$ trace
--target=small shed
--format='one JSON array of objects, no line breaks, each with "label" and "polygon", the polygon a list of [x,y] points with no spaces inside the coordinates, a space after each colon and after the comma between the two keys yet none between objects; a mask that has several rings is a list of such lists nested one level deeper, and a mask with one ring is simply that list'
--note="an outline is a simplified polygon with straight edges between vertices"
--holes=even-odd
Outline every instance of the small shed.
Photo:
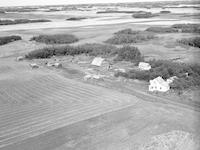
[{"label": "small shed", "polygon": [[102,64],[104,60],[104,58],[99,57],[95,57],[92,62],[91,65],[98,66],[100,67]]},{"label": "small shed", "polygon": [[54,66],[57,68],[61,68],[62,66],[62,64],[58,62],[54,63]]},{"label": "small shed", "polygon": [[161,77],[160,76],[152,80],[150,80],[149,91],[154,92],[152,91],[166,92],[170,89],[170,87],[168,83]]},{"label": "small shed", "polygon": [[151,65],[149,63],[141,62],[140,62],[138,66],[139,69],[142,70],[150,70],[151,69]]},{"label": "small shed", "polygon": [[16,58],[17,61],[21,61],[25,58],[22,56],[20,56]]},{"label": "small shed", "polygon": [[174,76],[169,78],[165,81],[169,84],[172,83],[174,80],[175,79],[179,78],[176,76]]},{"label": "small shed", "polygon": [[31,65],[30,63],[30,67],[33,69],[38,68],[40,67],[35,63],[32,63]]}]

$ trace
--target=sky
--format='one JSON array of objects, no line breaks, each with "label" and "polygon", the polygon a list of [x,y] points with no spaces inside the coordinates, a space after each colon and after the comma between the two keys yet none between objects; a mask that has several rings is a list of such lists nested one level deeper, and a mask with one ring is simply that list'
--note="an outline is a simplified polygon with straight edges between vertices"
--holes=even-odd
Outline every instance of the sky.
[{"label": "sky", "polygon": [[[127,2],[134,2],[151,1],[159,1],[157,0],[0,0],[0,7],[3,6],[18,6],[35,5],[51,5],[68,4],[72,4],[93,3],[110,3]],[[161,1],[166,1],[164,0],[158,0]],[[174,0],[169,0],[172,1]]]}]

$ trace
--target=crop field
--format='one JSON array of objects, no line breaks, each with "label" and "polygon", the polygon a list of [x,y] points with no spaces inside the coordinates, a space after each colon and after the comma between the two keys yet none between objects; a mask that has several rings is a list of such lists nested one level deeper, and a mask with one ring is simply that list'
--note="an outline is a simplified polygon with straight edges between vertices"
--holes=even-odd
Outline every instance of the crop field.
[{"label": "crop field", "polygon": [[[0,83],[0,149],[8,145],[22,141],[28,138],[33,137],[64,126],[83,120],[116,110],[132,105],[139,100],[135,97],[113,91],[90,85],[86,85],[69,79],[66,79],[61,76],[52,73],[51,76],[47,73],[42,72],[42,70],[28,70],[24,64],[16,66],[17,69],[7,66],[8,67],[0,67],[2,77],[11,73],[15,75],[9,77],[1,78]],[[22,72],[25,68],[29,71]]]}]

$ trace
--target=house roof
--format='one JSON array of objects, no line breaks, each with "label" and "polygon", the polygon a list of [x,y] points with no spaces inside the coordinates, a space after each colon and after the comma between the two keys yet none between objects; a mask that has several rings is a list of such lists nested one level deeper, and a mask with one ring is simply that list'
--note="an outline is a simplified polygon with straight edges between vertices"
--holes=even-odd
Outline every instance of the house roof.
[{"label": "house roof", "polygon": [[168,87],[169,85],[163,78],[159,76],[160,77],[158,77],[152,80],[163,86]]}]

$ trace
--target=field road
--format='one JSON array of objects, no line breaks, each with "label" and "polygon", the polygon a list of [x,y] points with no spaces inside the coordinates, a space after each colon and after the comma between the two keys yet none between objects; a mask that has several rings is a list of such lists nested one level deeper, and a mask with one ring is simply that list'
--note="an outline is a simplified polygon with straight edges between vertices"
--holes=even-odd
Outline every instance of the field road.
[{"label": "field road", "polygon": [[97,116],[134,105],[140,100],[133,96],[104,88],[91,85],[89,85],[65,78],[51,71],[41,67],[37,69],[31,69],[28,65],[29,63],[25,61],[21,62],[17,62],[10,58],[2,58],[0,61],[0,150],[10,145],[21,142],[25,140],[62,127]]}]

